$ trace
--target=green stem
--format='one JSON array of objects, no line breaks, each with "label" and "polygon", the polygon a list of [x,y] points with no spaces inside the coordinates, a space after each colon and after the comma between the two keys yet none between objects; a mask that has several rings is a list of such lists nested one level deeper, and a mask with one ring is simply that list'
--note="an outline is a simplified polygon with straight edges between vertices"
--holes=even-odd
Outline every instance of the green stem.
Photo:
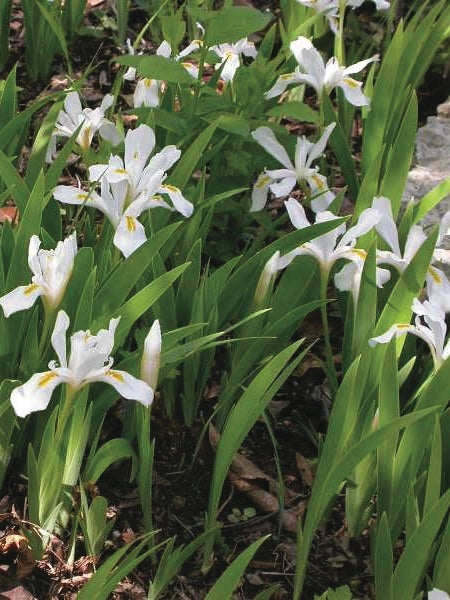
[{"label": "green stem", "polygon": [[320,308],[322,321],[324,342],[325,344],[325,358],[326,372],[333,397],[335,396],[338,389],[338,382],[335,368],[332,348],[330,340],[330,334],[326,302],[327,298],[327,290],[329,271],[322,269],[320,274],[321,282],[320,297],[324,302]]},{"label": "green stem", "polygon": [[52,309],[47,307],[46,303],[44,301],[44,311],[45,315],[44,319],[44,323],[41,335],[38,346],[38,358],[44,357],[45,353],[47,349],[50,336],[50,332],[54,325],[54,321],[55,311]]},{"label": "green stem", "polygon": [[193,104],[192,117],[194,117],[197,111],[198,102],[200,93],[201,85],[203,78],[203,73],[206,55],[207,53],[207,48],[204,44],[201,51],[198,68],[198,74],[197,81],[194,92],[194,100]]},{"label": "green stem", "polygon": [[335,53],[339,63],[341,66],[345,66],[345,56],[344,35],[345,13],[345,9],[346,5],[345,0],[340,0],[339,5],[339,26],[338,33],[335,39]]},{"label": "green stem", "polygon": [[319,97],[319,113],[318,134],[318,138],[319,140],[322,135],[324,130],[325,125],[324,104],[324,97],[326,96],[326,92],[324,88]]},{"label": "green stem", "polygon": [[77,390],[69,384],[65,384],[65,397],[59,411],[57,424],[55,438],[55,443],[58,445],[62,437],[66,425],[72,409],[73,403]]}]

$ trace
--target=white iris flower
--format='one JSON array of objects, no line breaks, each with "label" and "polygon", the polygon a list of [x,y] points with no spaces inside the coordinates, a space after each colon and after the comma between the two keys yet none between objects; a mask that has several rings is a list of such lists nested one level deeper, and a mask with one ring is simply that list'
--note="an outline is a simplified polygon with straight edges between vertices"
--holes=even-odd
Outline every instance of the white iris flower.
[{"label": "white iris flower", "polygon": [[265,95],[267,99],[279,96],[291,84],[305,84],[314,88],[319,98],[324,94],[328,94],[336,87],[341,88],[348,102],[356,106],[368,106],[371,100],[362,93],[362,82],[353,79],[350,75],[360,72],[370,63],[379,60],[377,55],[359,62],[347,67],[341,66],[335,57],[330,58],[326,64],[318,51],[307,38],[301,36],[296,40],[290,43],[290,48],[299,65],[293,73],[281,75],[273,86]]},{"label": "white iris flower", "polygon": [[50,362],[48,371],[34,374],[26,383],[14,389],[11,395],[11,402],[17,416],[24,417],[33,412],[45,410],[49,403],[53,392],[58,385],[65,383],[75,392],[89,383],[102,382],[112,385],[120,395],[127,399],[135,400],[146,406],[150,405],[153,399],[153,390],[149,385],[126,372],[112,369],[113,360],[110,354],[113,348],[115,331],[120,319],[111,319],[108,329],[102,329],[94,336],[88,331],[78,331],[71,336],[70,343],[70,356],[67,360],[66,343],[66,334],[70,323],[68,315],[63,311],[59,311],[51,338],[51,342],[58,358],[59,364],[55,361]]},{"label": "white iris flower", "polygon": [[[163,81],[144,77],[138,79],[133,96],[133,105],[135,109],[143,106],[150,107],[158,107],[160,100],[160,92],[163,85]],[[182,51],[173,58],[178,62],[179,60],[182,65],[193,78],[198,78],[198,67],[189,62],[183,62],[181,59],[200,48],[203,43],[201,40],[195,40]],[[156,55],[166,58],[170,58],[172,54],[172,49],[169,43],[165,39],[156,50]],[[122,78],[133,82],[136,78],[136,69],[130,66]],[[129,40],[127,40],[128,53],[135,56],[135,51]]]},{"label": "white iris flower", "polygon": [[[345,224],[341,223],[329,232],[301,245],[280,258],[280,268],[284,268],[291,263],[296,256],[309,255],[316,259],[322,272],[329,273],[336,260],[345,259],[358,262],[365,259],[366,251],[355,248],[357,238],[367,233],[378,223],[380,216],[377,211],[369,208],[362,212],[356,225],[346,230]],[[301,204],[291,197],[285,204],[292,224],[298,230],[312,225],[308,220]],[[321,211],[316,216],[315,224],[338,220],[337,216],[328,211]]]},{"label": "white iris flower", "polygon": [[[309,8],[314,9],[316,13],[321,13],[328,19],[331,30],[336,34],[338,33],[338,23],[340,4],[340,0],[296,0],[301,4]],[[372,0],[375,2],[377,10],[388,10],[390,6],[389,2],[386,0]],[[345,5],[346,5],[352,8],[357,8],[363,4],[364,0],[345,0]]]},{"label": "white iris flower", "polygon": [[98,132],[102,138],[110,142],[114,146],[121,142],[121,135],[114,124],[105,117],[106,111],[110,108],[115,98],[110,94],[105,95],[101,103],[100,107],[93,109],[88,108],[82,109],[81,101],[77,92],[71,92],[65,97],[64,108],[59,113],[47,152],[46,161],[50,163],[56,152],[56,142],[58,137],[71,137],[78,128],[81,127],[77,136],[77,142],[81,149],[85,151],[90,147],[95,133]]},{"label": "white iris flower", "polygon": [[379,336],[369,339],[369,344],[373,346],[379,343],[388,343],[394,337],[400,337],[410,333],[420,338],[428,344],[436,370],[450,355],[450,340],[445,344],[446,333],[447,329],[445,321],[445,313],[438,307],[428,301],[422,302],[415,298],[411,307],[416,316],[414,326],[408,323],[404,324],[395,324],[383,334]]},{"label": "white iris flower", "polygon": [[251,135],[266,151],[283,165],[285,169],[267,170],[259,176],[253,188],[251,211],[262,210],[266,203],[269,189],[276,197],[287,196],[300,180],[306,181],[310,189],[312,198],[311,207],[314,211],[321,211],[326,209],[336,196],[328,188],[326,178],[318,172],[318,167],[312,167],[312,163],[322,155],[331,134],[335,126],[335,122],[326,127],[320,139],[315,143],[310,142],[303,136],[297,138],[294,165],[284,147],[279,143],[271,129],[265,126],[257,128]]},{"label": "white iris flower", "polygon": [[213,46],[209,49],[212,51],[222,60],[214,66],[216,70],[224,66],[221,72],[221,78],[226,82],[232,81],[241,63],[241,55],[253,58],[257,57],[257,51],[253,42],[251,42],[246,38],[244,38],[232,44],[225,43]]},{"label": "white iris flower", "polygon": [[[322,272],[328,276],[335,262],[342,258],[349,261],[335,276],[335,285],[339,290],[351,292],[355,303],[357,302],[366,252],[362,249],[355,248],[356,240],[361,236],[369,232],[372,228],[376,228],[382,217],[377,210],[370,208],[362,212],[356,224],[347,230],[345,224],[341,224],[331,231],[304,244],[283,256],[279,262],[279,268],[285,268],[296,256],[309,255],[316,259]],[[285,203],[292,224],[298,229],[310,226],[311,224],[306,217],[303,207],[295,200],[291,198]],[[391,277],[388,270],[377,268],[376,273],[376,283],[379,288]],[[316,215],[316,224],[331,221],[338,219],[335,215],[328,211],[322,211]]]},{"label": "white iris flower", "polygon": [[30,238],[28,254],[28,263],[33,275],[30,284],[18,287],[0,298],[0,304],[6,317],[16,312],[28,309],[33,306],[38,297],[42,297],[46,309],[53,310],[60,304],[73,270],[74,261],[77,251],[76,233],[74,233],[63,241],[59,242],[54,250],[40,250],[41,241],[35,234]]}]

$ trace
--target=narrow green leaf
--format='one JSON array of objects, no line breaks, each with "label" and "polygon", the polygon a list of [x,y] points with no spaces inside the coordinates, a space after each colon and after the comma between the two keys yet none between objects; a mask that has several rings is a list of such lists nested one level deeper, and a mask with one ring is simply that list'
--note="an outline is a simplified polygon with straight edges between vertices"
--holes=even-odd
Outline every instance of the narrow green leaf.
[{"label": "narrow green leaf", "polygon": [[189,181],[189,179],[193,172],[205,149],[209,143],[218,124],[214,122],[205,129],[197,136],[195,140],[183,154],[181,158],[170,177],[170,182],[181,189],[185,187]]},{"label": "narrow green leaf", "polygon": [[153,235],[142,245],[125,260],[120,262],[107,279],[102,284],[95,295],[94,306],[94,317],[98,317],[103,313],[109,313],[115,310],[124,302],[131,291],[154,256],[165,243],[173,236],[181,224],[178,222],[167,226]]},{"label": "narrow green leaf", "polygon": [[51,107],[44,120],[36,136],[31,150],[26,172],[25,181],[30,188],[33,186],[40,171],[45,166],[47,149],[49,145],[51,136],[55,128],[55,123],[62,105],[62,102],[57,102]]},{"label": "narrow green leaf", "polygon": [[12,164],[10,159],[0,150],[0,177],[4,182],[15,202],[19,210],[22,215],[27,203],[30,192],[25,182]]},{"label": "narrow green leaf", "polygon": [[394,598],[414,598],[428,565],[431,561],[433,557],[432,548],[433,543],[450,506],[450,490],[448,490],[431,509],[424,516],[422,521],[412,534],[400,558],[394,573],[393,582]]},{"label": "narrow green leaf", "polygon": [[97,319],[92,327],[94,331],[99,329],[107,324],[111,318],[118,317],[122,317],[116,330],[115,341],[116,347],[120,344],[126,336],[134,322],[152,306],[173,283],[190,264],[186,263],[162,275],[143,288],[122,305],[111,313],[107,318],[103,315]]},{"label": "narrow green leaf", "polygon": [[450,194],[450,177],[439,184],[424,196],[422,198],[414,207],[413,216],[413,224],[415,224],[422,220],[426,214],[432,210],[440,201]]},{"label": "narrow green leaf", "polygon": [[375,586],[377,598],[385,600],[394,600],[393,591],[393,558],[392,545],[386,513],[383,513],[377,529],[376,538],[374,558],[375,574]]},{"label": "narrow green leaf", "polygon": [[124,459],[131,458],[136,461],[136,455],[129,441],[124,438],[116,438],[111,440],[110,440],[101,446],[86,466],[86,469],[83,476],[83,480],[93,483],[96,483],[105,470],[114,463]]},{"label": "narrow green leaf", "polygon": [[255,542],[240,554],[218,579],[206,596],[204,600],[230,600],[243,575],[248,564],[259,548],[270,536],[265,536]]},{"label": "narrow green leaf", "polygon": [[13,289],[16,285],[27,283],[30,279],[30,273],[27,260],[29,241],[33,234],[39,235],[44,199],[44,189],[45,183],[43,174],[41,172],[30,195],[25,208],[21,214],[22,216],[19,225],[15,241],[15,245],[8,272],[6,284],[8,290]]},{"label": "narrow green leaf", "polygon": [[442,437],[439,419],[436,415],[435,419],[433,436],[431,445],[431,449],[429,465],[427,476],[423,513],[424,517],[438,501],[440,497],[441,493],[442,463]]}]

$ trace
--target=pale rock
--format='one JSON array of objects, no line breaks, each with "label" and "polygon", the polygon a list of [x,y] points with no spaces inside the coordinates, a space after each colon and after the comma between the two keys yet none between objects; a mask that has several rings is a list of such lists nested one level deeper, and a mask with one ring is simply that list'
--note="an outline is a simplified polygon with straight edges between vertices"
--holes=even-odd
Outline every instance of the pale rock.
[{"label": "pale rock", "polygon": [[[413,197],[417,201],[439,184],[450,176],[450,98],[445,102],[437,107],[437,116],[429,117],[425,126],[421,127],[418,131],[416,143],[415,165],[409,173],[406,188],[403,197],[404,202],[408,202]],[[421,222],[427,230],[435,224],[439,224],[444,214],[450,210],[450,196],[446,196]],[[448,273],[450,266],[450,235],[442,241],[440,248],[436,252],[436,256],[443,267]]]}]

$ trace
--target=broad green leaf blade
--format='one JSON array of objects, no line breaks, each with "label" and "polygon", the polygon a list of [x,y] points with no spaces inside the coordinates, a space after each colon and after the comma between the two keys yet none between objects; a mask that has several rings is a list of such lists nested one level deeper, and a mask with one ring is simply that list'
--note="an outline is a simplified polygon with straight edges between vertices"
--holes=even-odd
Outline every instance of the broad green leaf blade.
[{"label": "broad green leaf blade", "polygon": [[33,234],[39,235],[44,199],[44,189],[45,183],[43,174],[41,172],[30,195],[22,214],[15,242],[15,245],[8,272],[6,284],[8,290],[13,288],[17,285],[27,283],[30,279],[30,272],[27,260],[29,241]]},{"label": "broad green leaf blade", "polygon": [[348,141],[344,131],[339,121],[328,96],[324,93],[323,97],[325,118],[327,125],[335,121],[336,125],[330,137],[329,142],[335,154],[344,175],[351,197],[356,200],[359,189],[359,183],[355,168],[354,160],[351,154]]},{"label": "broad green leaf blade", "polygon": [[436,556],[434,567],[433,580],[435,587],[442,590],[450,590],[450,571],[448,567],[448,558],[450,555],[450,518],[447,522],[444,533],[442,536],[440,546]]},{"label": "broad green leaf blade", "polygon": [[16,418],[10,402],[11,391],[18,385],[18,381],[8,379],[4,379],[0,385],[0,485],[2,485],[4,476],[8,468],[14,446],[11,442],[11,438],[14,431]]},{"label": "broad green leaf blade", "polygon": [[286,117],[292,118],[304,122],[319,123],[319,114],[306,104],[296,101],[291,102],[283,102],[268,110],[266,114],[269,116]]},{"label": "broad green leaf blade", "polygon": [[43,4],[42,0],[35,0],[36,4],[40,11],[43,18],[47,22],[55,36],[59,44],[61,51],[65,58],[68,64],[70,64],[70,60],[64,32],[62,28],[61,23],[57,20],[49,9],[46,4]]},{"label": "broad green leaf blade", "polygon": [[263,13],[251,7],[243,6],[228,6],[216,12],[213,16],[206,24],[205,43],[208,47],[213,45],[225,43],[232,43],[237,41],[265,28],[271,20],[271,16]]},{"label": "broad green leaf blade", "polygon": [[150,56],[124,56],[117,59],[117,62],[122,65],[135,68],[139,74],[146,78],[165,81],[170,83],[193,84],[195,80],[180,63],[172,59],[156,55]]},{"label": "broad green leaf blade", "polygon": [[391,200],[393,214],[395,218],[398,213],[413,155],[417,129],[418,112],[417,99],[416,94],[413,93],[400,126],[396,137],[389,152],[385,169],[385,173],[380,188],[380,195],[387,197]]},{"label": "broad green leaf blade", "polygon": [[[221,435],[217,448],[211,484],[207,518],[205,526],[206,530],[214,528],[222,488],[229,468],[235,455],[251,428],[262,413],[272,396],[282,384],[281,374],[291,372],[303,357],[306,351],[302,353],[289,364],[290,360],[303,341],[299,341],[289,346],[274,357],[270,361],[252,381],[229,414]],[[211,539],[205,550],[205,569],[211,557],[212,543]]]},{"label": "broad green leaf blade", "polygon": [[395,323],[400,323],[409,322],[411,315],[411,306],[414,298],[418,297],[422,288],[435,246],[438,232],[435,230],[419,249],[413,259],[397,282],[390,296],[376,325],[373,333],[373,337],[380,335],[389,329],[389,327]]}]

